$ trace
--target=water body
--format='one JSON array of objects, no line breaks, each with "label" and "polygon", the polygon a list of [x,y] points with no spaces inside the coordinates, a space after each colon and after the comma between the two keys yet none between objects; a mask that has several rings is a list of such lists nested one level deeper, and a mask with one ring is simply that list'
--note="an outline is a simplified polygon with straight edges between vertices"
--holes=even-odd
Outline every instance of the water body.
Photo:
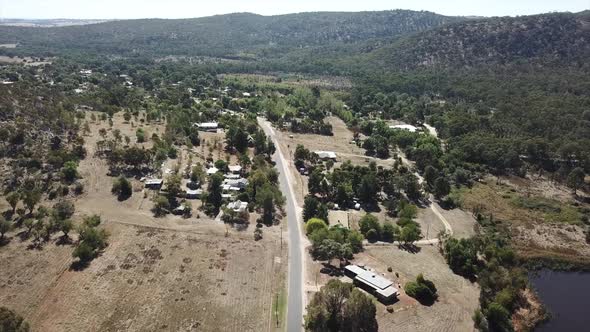
[{"label": "water body", "polygon": [[547,322],[539,326],[535,331],[545,332],[554,331],[590,331],[590,273],[576,272],[561,272],[546,270],[531,274],[530,280],[537,291],[541,299],[551,314],[551,319]]}]

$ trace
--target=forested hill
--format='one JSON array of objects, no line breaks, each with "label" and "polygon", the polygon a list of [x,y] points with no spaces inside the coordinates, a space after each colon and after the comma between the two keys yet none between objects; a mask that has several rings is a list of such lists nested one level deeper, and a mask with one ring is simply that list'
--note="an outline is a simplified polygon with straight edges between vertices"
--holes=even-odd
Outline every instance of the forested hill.
[{"label": "forested hill", "polygon": [[576,14],[564,13],[556,13],[530,16],[493,18],[476,20],[469,20],[436,28],[410,36],[373,52],[369,60],[379,63],[388,68],[405,69],[440,67],[468,67],[480,65],[498,65],[514,63],[557,64],[565,64],[577,66],[587,65],[590,58],[590,10]]},{"label": "forested hill", "polygon": [[201,18],[173,20],[151,19],[116,21],[90,25],[46,29],[15,27],[0,27],[0,43],[19,43],[21,49],[38,52],[59,54],[71,50],[123,55],[138,52],[148,55],[192,55],[235,56],[267,49],[278,49],[283,52],[289,49],[338,43],[357,43],[372,39],[391,39],[465,19],[457,17],[448,17],[429,12],[419,11],[395,10],[390,11],[349,13],[333,12],[305,13],[274,16],[264,16],[246,13],[213,16]]}]

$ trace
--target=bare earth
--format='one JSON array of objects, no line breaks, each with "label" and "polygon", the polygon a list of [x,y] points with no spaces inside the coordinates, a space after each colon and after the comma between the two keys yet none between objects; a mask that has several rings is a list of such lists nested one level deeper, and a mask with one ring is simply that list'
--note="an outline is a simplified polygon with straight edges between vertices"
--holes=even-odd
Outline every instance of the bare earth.
[{"label": "bare earth", "polygon": [[[398,302],[392,305],[395,312],[389,313],[384,305],[377,301],[377,317],[380,331],[473,331],[472,313],[479,307],[479,288],[476,283],[472,283],[464,278],[453,273],[448,266],[439,252],[437,246],[426,245],[421,247],[421,252],[414,254],[396,248],[376,247],[371,247],[354,259],[356,264],[366,264],[397,284],[401,284],[400,290],[401,294]],[[426,278],[432,280],[438,289],[439,297],[438,301],[431,306],[423,306],[403,292],[403,286],[406,282],[414,280],[418,273],[423,273]],[[387,272],[387,267],[392,267],[393,272]],[[394,275],[397,271],[399,278]]]},{"label": "bare earth", "polygon": [[[103,122],[91,124],[92,135],[85,137],[88,156],[79,166],[86,192],[76,200],[75,222],[79,222],[83,216],[96,213],[102,217],[103,227],[110,233],[109,246],[85,269],[78,271],[71,268],[73,244],[60,244],[58,233],[40,249],[29,249],[30,239],[21,240],[15,232],[8,234],[10,242],[0,248],[0,303],[23,315],[31,324],[34,331],[272,331],[284,328],[283,311],[276,315],[277,301],[284,301],[287,263],[286,243],[281,245],[280,227],[266,227],[261,241],[253,241],[253,224],[244,231],[239,231],[215,221],[196,211],[189,220],[178,216],[154,218],[151,212],[150,192],[144,199],[142,184],[134,179],[134,195],[125,202],[119,202],[110,192],[113,178],[107,176],[107,163],[93,156],[98,129],[109,125]],[[116,115],[113,126],[135,141],[135,130]],[[147,127],[147,138],[154,132],[163,131],[163,125]],[[7,204],[2,200],[0,208],[7,209]],[[193,208],[200,206],[199,201],[193,201]]]}]

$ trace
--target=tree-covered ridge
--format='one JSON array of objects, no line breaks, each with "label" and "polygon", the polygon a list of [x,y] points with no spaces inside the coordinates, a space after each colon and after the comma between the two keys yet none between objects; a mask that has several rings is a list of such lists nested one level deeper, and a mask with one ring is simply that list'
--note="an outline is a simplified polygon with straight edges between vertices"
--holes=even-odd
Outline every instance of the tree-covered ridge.
[{"label": "tree-covered ridge", "polygon": [[90,51],[105,54],[130,54],[136,52],[144,54],[163,55],[190,55],[239,56],[243,52],[280,47],[282,51],[286,49],[314,46],[337,42],[352,43],[364,42],[369,39],[393,38],[464,19],[457,17],[448,17],[429,12],[420,11],[395,10],[391,11],[349,13],[327,12],[293,14],[276,16],[264,16],[247,13],[241,13],[192,19],[167,20],[159,19],[124,20],[81,26],[73,26],[48,29],[42,28],[0,27],[0,41],[8,43],[19,43],[20,47],[33,51],[41,52],[60,53],[67,50]]},{"label": "tree-covered ridge", "polygon": [[590,16],[587,11],[578,14],[564,13],[556,13],[530,16],[493,18],[465,21],[447,25],[405,38],[391,45],[375,51],[371,56],[371,61],[376,61],[383,66],[401,69],[459,67],[470,67],[485,64],[534,63],[542,65],[551,64],[565,64],[583,66],[590,55]]}]

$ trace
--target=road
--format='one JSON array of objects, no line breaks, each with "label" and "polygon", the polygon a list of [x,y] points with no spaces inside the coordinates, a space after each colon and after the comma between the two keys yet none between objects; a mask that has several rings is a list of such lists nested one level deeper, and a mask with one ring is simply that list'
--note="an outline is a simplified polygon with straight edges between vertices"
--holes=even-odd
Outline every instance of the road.
[{"label": "road", "polygon": [[[453,230],[450,224],[446,218],[442,215],[439,205],[434,202],[434,196],[430,193],[429,198],[430,205],[428,206],[431,210],[438,218],[443,224],[445,228],[446,233],[451,236],[453,235]],[[410,161],[400,149],[398,152],[403,164],[405,164],[408,169],[412,169],[414,166],[413,162]],[[431,244],[438,243],[438,239],[430,239],[428,240],[424,240],[416,242],[416,244]],[[418,172],[414,172],[414,175],[418,178],[418,182],[423,185],[424,180],[422,176]]]},{"label": "road", "polygon": [[299,332],[303,330],[304,294],[304,242],[305,240],[302,235],[301,216],[301,207],[298,206],[291,181],[292,178],[289,167],[273,129],[269,122],[259,117],[257,121],[267,136],[271,138],[275,145],[277,150],[273,158],[276,163],[276,167],[279,172],[279,180],[281,190],[286,197],[286,206],[288,230],[289,241],[288,268],[288,290],[287,313],[287,332]]}]

